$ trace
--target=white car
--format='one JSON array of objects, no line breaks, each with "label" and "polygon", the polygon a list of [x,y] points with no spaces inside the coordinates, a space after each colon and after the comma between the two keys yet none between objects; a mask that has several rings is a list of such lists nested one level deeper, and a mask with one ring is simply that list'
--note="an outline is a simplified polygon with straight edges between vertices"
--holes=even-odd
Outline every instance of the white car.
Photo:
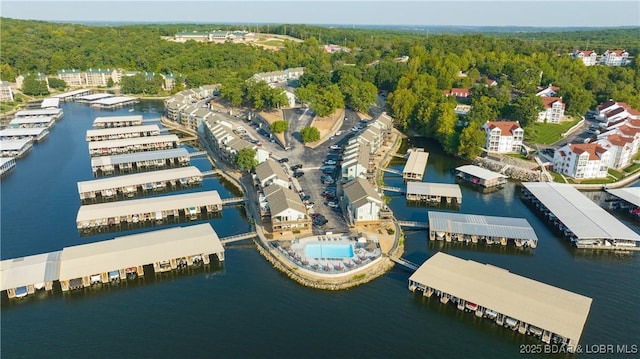
[{"label": "white car", "polygon": [[327,160],[323,162],[327,165],[334,165],[338,163],[334,160]]},{"label": "white car", "polygon": [[342,147],[337,145],[334,145],[330,146],[330,149],[333,150],[341,150],[342,148]]},{"label": "white car", "polygon": [[339,205],[335,202],[331,201],[326,203],[328,204],[327,205],[332,208],[337,208],[338,206]]},{"label": "white car", "polygon": [[335,134],[335,136],[340,136],[342,133],[342,131],[337,131]]}]

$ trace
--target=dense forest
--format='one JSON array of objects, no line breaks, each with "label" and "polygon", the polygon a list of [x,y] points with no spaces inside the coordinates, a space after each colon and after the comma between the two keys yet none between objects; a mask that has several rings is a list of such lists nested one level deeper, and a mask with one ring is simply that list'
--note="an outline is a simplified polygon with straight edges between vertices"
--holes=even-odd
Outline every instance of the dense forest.
[{"label": "dense forest", "polygon": [[[189,87],[221,82],[223,95],[235,103],[247,100],[257,106],[269,107],[283,101],[260,86],[247,85],[244,81],[256,73],[301,66],[306,68],[297,92],[298,97],[309,103],[316,112],[323,114],[344,105],[363,111],[374,101],[377,91],[388,92],[387,109],[397,120],[397,126],[436,138],[447,151],[467,156],[474,156],[482,139],[478,134],[481,123],[498,118],[519,120],[526,129],[534,119],[542,103],[535,95],[536,87],[551,84],[559,87],[569,115],[579,116],[597,104],[611,98],[640,108],[640,70],[636,61],[626,67],[586,66],[567,55],[577,49],[587,47],[601,54],[607,49],[625,48],[633,57],[640,51],[640,28],[584,31],[468,34],[431,34],[420,32],[362,29],[346,29],[299,25],[253,26],[244,30],[284,34],[301,38],[304,42],[286,42],[283,50],[275,51],[242,44],[178,43],[167,41],[162,38],[186,30],[239,29],[226,25],[147,25],[104,27],[52,23],[2,18],[0,30],[1,45],[0,78],[13,82],[18,74],[37,71],[53,75],[59,69],[109,67],[160,73],[183,74]],[[472,88],[470,103],[473,107],[466,121],[460,121],[454,112],[455,100],[442,92],[453,87]],[[351,51],[331,54],[324,52],[320,45],[336,43]],[[498,85],[489,87],[482,85],[485,79],[497,80]],[[399,56],[409,56],[408,62],[396,61]]]}]

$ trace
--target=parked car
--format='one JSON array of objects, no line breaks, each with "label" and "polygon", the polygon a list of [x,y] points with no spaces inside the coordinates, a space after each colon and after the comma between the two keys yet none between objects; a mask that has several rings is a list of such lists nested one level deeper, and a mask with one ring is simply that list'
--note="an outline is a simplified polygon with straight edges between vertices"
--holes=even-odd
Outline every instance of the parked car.
[{"label": "parked car", "polygon": [[342,135],[342,131],[337,131],[335,134],[335,136],[339,136]]},{"label": "parked car", "polygon": [[296,164],[290,167],[292,171],[295,171],[303,167],[303,165],[301,164]]},{"label": "parked car", "polygon": [[330,146],[330,149],[333,150],[341,150],[342,148],[342,147],[337,145],[334,145]]},{"label": "parked car", "polygon": [[289,159],[285,157],[286,158],[282,158],[277,161],[280,163],[285,163],[289,161]]},{"label": "parked car", "polygon": [[330,201],[326,203],[327,205],[328,206],[332,208],[337,208],[338,206],[338,204],[336,202]]},{"label": "parked car", "polygon": [[294,172],[293,177],[298,178],[303,176],[304,174],[305,173],[300,171],[298,172]]},{"label": "parked car", "polygon": [[325,159],[324,164],[330,165],[334,165],[338,163],[334,160],[326,160]]}]

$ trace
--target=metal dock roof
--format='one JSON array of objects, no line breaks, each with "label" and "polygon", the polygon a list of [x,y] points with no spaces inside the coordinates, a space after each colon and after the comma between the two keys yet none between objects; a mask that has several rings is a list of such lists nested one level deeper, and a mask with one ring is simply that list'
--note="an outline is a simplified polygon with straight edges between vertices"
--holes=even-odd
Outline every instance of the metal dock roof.
[{"label": "metal dock roof", "polygon": [[30,127],[28,128],[6,128],[0,131],[0,137],[26,136],[39,136],[44,132],[49,130],[45,127]]},{"label": "metal dock roof", "polygon": [[627,187],[629,188],[613,189],[606,189],[607,192],[636,206],[640,206],[640,187]]},{"label": "metal dock roof", "polygon": [[12,151],[20,150],[30,143],[34,142],[33,141],[32,139],[18,139],[16,140],[4,140],[0,141],[0,150],[3,151]]},{"label": "metal dock roof", "polygon": [[425,169],[427,165],[429,154],[428,152],[416,151],[411,151],[409,155],[408,159],[403,170],[403,174],[409,173],[424,174]]},{"label": "metal dock roof", "polygon": [[138,162],[143,161],[149,161],[189,156],[188,150],[184,148],[177,148],[173,149],[139,152],[108,156],[91,157],[91,163],[92,167],[95,167],[107,165],[113,165]]},{"label": "metal dock roof", "polygon": [[165,260],[199,254],[211,254],[225,252],[218,236],[209,223],[192,226],[172,228],[119,237],[110,240],[63,248],[60,258],[60,267],[59,274],[60,280],[67,280],[142,265],[150,264]]},{"label": "metal dock roof", "polygon": [[422,182],[412,181],[408,181],[407,184],[407,194],[428,195],[436,195],[450,197],[461,198],[462,194],[459,185],[455,184],[433,183]]},{"label": "metal dock roof", "polygon": [[86,137],[88,138],[94,136],[116,135],[121,134],[138,133],[147,132],[160,131],[159,125],[146,125],[123,127],[108,128],[96,129],[90,129],[86,131]]},{"label": "metal dock roof", "polygon": [[92,101],[110,97],[111,97],[115,96],[113,94],[105,93],[95,93],[97,94],[92,94],[78,97],[77,99],[79,100],[88,101]]},{"label": "metal dock roof", "polygon": [[486,180],[489,180],[497,178],[508,178],[508,176],[503,175],[499,173],[495,172],[473,165],[462,165],[464,166],[457,167],[456,170],[473,176],[479,178]]},{"label": "metal dock roof", "polygon": [[5,164],[12,161],[15,161],[15,157],[0,157],[0,167],[1,167]]},{"label": "metal dock roof", "polygon": [[507,270],[487,264],[461,259],[442,252],[438,252],[421,265],[409,280],[452,295],[493,310],[497,312],[571,339],[578,341],[581,335],[590,310],[592,299],[575,293],[511,273]]},{"label": "metal dock roof", "polygon": [[114,148],[126,146],[146,144],[156,143],[173,142],[179,143],[179,139],[177,135],[171,134],[169,135],[147,136],[143,137],[129,138],[112,140],[96,141],[89,142],[88,145],[89,150],[96,150],[104,148]]},{"label": "metal dock roof", "polygon": [[50,108],[46,109],[34,109],[24,110],[18,111],[15,115],[16,118],[34,116],[56,116],[61,114],[62,113],[62,109],[56,108]]},{"label": "metal dock roof", "polygon": [[526,219],[520,218],[486,216],[445,212],[440,212],[428,211],[429,231],[442,231],[446,232],[497,237],[503,237],[515,239],[538,240],[534,230]]},{"label": "metal dock roof", "polygon": [[59,107],[60,99],[55,97],[51,97],[53,98],[44,98],[41,104],[41,108],[57,108]]},{"label": "metal dock roof", "polygon": [[0,262],[0,292],[8,289],[58,280],[59,258],[63,251],[56,251],[54,252],[46,253],[23,257],[4,260]]},{"label": "metal dock roof", "polygon": [[42,116],[28,117],[16,118],[10,121],[9,124],[12,125],[28,124],[49,123],[55,120],[53,118],[52,116],[46,116]]},{"label": "metal dock roof", "polygon": [[74,96],[91,91],[90,89],[80,89],[76,90],[64,93],[51,96],[51,97],[58,98],[65,98]]},{"label": "metal dock roof", "polygon": [[79,209],[76,220],[76,222],[80,222],[106,218],[140,214],[141,213],[153,213],[158,211],[180,209],[210,205],[221,205],[222,201],[217,191],[213,190],[211,191],[199,192],[149,198],[87,205],[82,205]]},{"label": "metal dock roof", "polygon": [[103,190],[112,189],[134,185],[140,185],[144,184],[196,176],[202,176],[201,170],[193,166],[188,167],[185,167],[133,174],[106,178],[80,182],[77,183],[78,191],[80,193],[95,192]]},{"label": "metal dock roof", "polygon": [[133,101],[137,100],[137,98],[125,96],[114,96],[112,97],[108,97],[93,101],[92,104],[109,105],[114,105],[131,101]]},{"label": "metal dock roof", "polygon": [[527,182],[522,185],[543,204],[579,239],[618,239],[640,241],[640,236],[598,205],[585,196],[572,186],[568,184],[564,184],[541,182]]},{"label": "metal dock roof", "polygon": [[102,123],[123,122],[129,121],[136,122],[142,122],[143,120],[143,116],[141,115],[130,115],[128,116],[112,116],[96,117],[94,120],[93,124]]}]

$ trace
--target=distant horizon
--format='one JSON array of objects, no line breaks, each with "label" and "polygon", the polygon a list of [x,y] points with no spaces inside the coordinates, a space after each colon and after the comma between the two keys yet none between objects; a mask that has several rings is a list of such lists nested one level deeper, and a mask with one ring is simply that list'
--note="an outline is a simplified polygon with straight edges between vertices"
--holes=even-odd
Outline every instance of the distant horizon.
[{"label": "distant horizon", "polygon": [[[2,16],[7,18],[65,23],[182,24],[242,24],[246,25],[275,24],[352,27],[387,26],[410,27],[533,28],[607,28],[640,27],[640,0],[622,0],[605,2],[590,0],[573,1],[521,0],[452,0],[448,1],[428,0],[399,1],[353,0],[341,2],[308,0],[284,1],[255,0],[251,1],[151,1],[147,0],[129,1],[99,1],[11,0],[2,2]],[[616,16],[601,16],[613,12]]]}]

